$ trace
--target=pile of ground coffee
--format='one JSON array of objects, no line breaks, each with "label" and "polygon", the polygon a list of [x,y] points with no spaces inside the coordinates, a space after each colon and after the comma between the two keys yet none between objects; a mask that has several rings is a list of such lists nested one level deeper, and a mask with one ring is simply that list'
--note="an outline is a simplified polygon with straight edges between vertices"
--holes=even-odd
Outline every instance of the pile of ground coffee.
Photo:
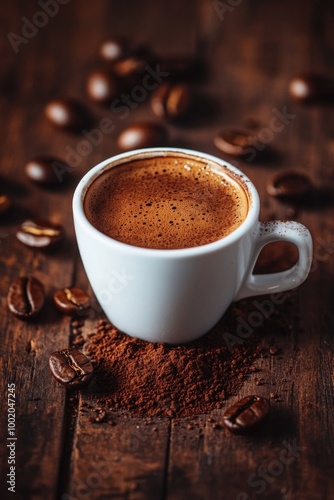
[{"label": "pile of ground coffee", "polygon": [[193,342],[178,346],[146,342],[123,334],[106,321],[101,320],[93,333],[89,334],[85,349],[93,363],[95,373],[94,380],[87,395],[95,405],[114,410],[122,410],[125,414],[141,416],[166,416],[173,417],[189,416],[206,412],[223,406],[223,401],[232,395],[237,393],[248,374],[255,371],[254,362],[264,353],[256,335],[246,342],[228,347],[223,331],[235,332],[240,309],[233,307],[224,315],[223,321],[205,336]]}]

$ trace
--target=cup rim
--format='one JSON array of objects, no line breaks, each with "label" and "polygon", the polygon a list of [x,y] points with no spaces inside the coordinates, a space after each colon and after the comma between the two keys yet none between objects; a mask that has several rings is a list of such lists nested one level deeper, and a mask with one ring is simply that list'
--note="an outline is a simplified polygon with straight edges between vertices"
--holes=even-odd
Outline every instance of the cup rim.
[{"label": "cup rim", "polygon": [[[212,155],[194,150],[172,147],[157,147],[153,148],[146,148],[134,150],[118,154],[104,160],[89,170],[82,178],[79,182],[74,192],[72,204],[74,222],[84,227],[91,237],[120,250],[127,253],[144,254],[148,256],[155,257],[163,256],[186,257],[210,253],[230,245],[237,241],[252,228],[254,224],[258,221],[259,211],[259,195],[254,185],[248,177],[240,170],[222,158],[218,158]],[[213,242],[198,246],[178,249],[158,249],[134,246],[127,243],[121,242],[101,232],[92,225],[85,215],[83,202],[87,191],[92,182],[103,173],[108,170],[124,163],[134,160],[159,156],[166,156],[173,154],[181,156],[188,156],[200,161],[206,161],[215,163],[225,168],[235,181],[241,184],[245,191],[249,203],[247,216],[241,224],[231,233]]]}]

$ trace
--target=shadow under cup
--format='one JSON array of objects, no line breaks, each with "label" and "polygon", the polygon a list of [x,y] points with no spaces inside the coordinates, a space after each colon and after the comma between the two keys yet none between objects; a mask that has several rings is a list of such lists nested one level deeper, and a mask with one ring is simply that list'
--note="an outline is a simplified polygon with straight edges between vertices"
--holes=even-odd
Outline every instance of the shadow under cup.
[{"label": "shadow under cup", "polygon": [[[178,344],[193,340],[208,332],[220,319],[231,303],[242,296],[259,295],[275,288],[279,291],[292,288],[296,281],[289,279],[289,283],[280,283],[280,278],[252,285],[252,270],[260,250],[269,240],[262,237],[263,224],[258,222],[259,200],[257,192],[250,180],[240,171],[222,160],[203,153],[173,148],[151,148],[121,154],[101,163],[88,172],[78,185],[73,198],[74,223],[79,249],[88,278],[100,304],[109,320],[124,333],[149,341]],[[167,188],[159,189],[165,196],[160,200],[153,196],[159,187],[159,177],[171,168],[174,173],[168,177]],[[200,199],[203,203],[206,197],[210,198],[206,212],[202,206],[196,207],[196,196],[190,196],[193,188],[200,192]],[[282,238],[275,229],[268,228],[271,242]],[[284,226],[288,231],[289,242],[295,237],[295,228]],[[192,212],[200,213],[201,217],[191,221]],[[222,199],[228,209],[222,211],[220,206]],[[135,244],[127,236],[136,233]],[[223,182],[223,188],[217,184],[217,175]],[[185,169],[187,175],[180,175],[180,169]],[[112,211],[107,201],[112,197]],[[161,240],[162,226],[166,234]],[[195,233],[199,226],[200,239]],[[179,209],[185,199],[183,212]],[[161,247],[155,242],[164,240]],[[226,219],[221,225],[222,213]],[[213,183],[206,180],[214,177]],[[124,173],[129,176],[122,180]],[[187,243],[182,246],[185,237]],[[190,182],[192,188],[187,190]]]}]

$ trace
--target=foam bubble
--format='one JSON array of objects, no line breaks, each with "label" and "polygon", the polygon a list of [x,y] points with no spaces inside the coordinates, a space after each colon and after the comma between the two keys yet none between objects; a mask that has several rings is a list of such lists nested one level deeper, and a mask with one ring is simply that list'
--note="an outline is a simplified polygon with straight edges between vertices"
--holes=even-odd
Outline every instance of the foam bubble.
[{"label": "foam bubble", "polygon": [[95,180],[88,190],[85,198],[84,207],[87,218],[101,232],[117,240],[139,247],[171,249],[192,247],[210,243],[222,238],[236,229],[246,217],[248,209],[247,197],[243,189],[224,173],[223,169],[216,165],[212,168],[203,162],[169,156],[170,157],[137,160],[110,169]]}]

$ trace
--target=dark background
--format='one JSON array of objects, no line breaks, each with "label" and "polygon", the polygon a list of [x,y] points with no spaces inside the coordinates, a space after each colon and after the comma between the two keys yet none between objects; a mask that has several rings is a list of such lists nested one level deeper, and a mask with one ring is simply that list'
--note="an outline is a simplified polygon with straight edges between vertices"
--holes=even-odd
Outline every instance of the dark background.
[{"label": "dark background", "polygon": [[[334,31],[334,4],[329,1],[188,1],[71,1],[58,7],[60,11],[15,51],[8,38],[9,32],[21,36],[23,27],[41,8],[37,2],[16,1],[1,3],[1,38],[0,87],[1,93],[0,192],[13,198],[14,206],[7,216],[0,219],[1,378],[5,388],[1,421],[3,498],[42,499],[120,498],[133,499],[229,499],[265,498],[288,500],[330,499],[333,495],[333,301],[334,245],[332,204],[334,135],[333,102],[325,102],[306,106],[292,101],[287,92],[290,77],[302,71],[313,71],[333,77]],[[28,183],[23,170],[25,163],[38,154],[54,154],[66,161],[70,147],[77,151],[84,137],[56,130],[44,119],[43,108],[50,99],[67,96],[86,100],[86,78],[92,69],[99,67],[98,50],[104,38],[123,34],[137,43],[147,43],[159,55],[199,56],[205,61],[206,75],[201,73],[190,82],[200,98],[188,121],[180,125],[168,125],[170,147],[180,145],[226,158],[244,171],[258,188],[262,203],[261,219],[286,218],[291,207],[273,199],[266,193],[266,183],[272,174],[284,168],[296,168],[306,171],[314,181],[320,194],[315,203],[294,208],[294,218],[310,228],[314,241],[314,257],[309,279],[294,294],[294,310],[285,312],[291,316],[293,328],[280,334],[269,332],[264,344],[273,338],[282,353],[281,359],[270,357],[261,360],[259,365],[266,383],[255,386],[255,376],[248,379],[235,399],[254,392],[266,396],[273,391],[281,397],[274,405],[266,431],[248,438],[231,436],[225,431],[214,430],[207,415],[198,417],[190,429],[188,423],[165,419],[154,422],[158,430],[153,434],[141,419],[118,420],[116,426],[92,426],[82,407],[84,396],[70,396],[49,377],[47,362],[51,351],[69,345],[71,332],[70,320],[60,318],[49,302],[38,324],[25,324],[11,317],[5,304],[9,285],[18,275],[33,274],[44,283],[50,297],[54,289],[74,284],[90,290],[78,256],[72,225],[71,200],[74,187],[85,172],[100,161],[117,153],[116,136],[126,126],[141,119],[157,121],[150,109],[148,96],[123,120],[109,109],[88,103],[97,127],[103,116],[112,119],[116,129],[77,164],[72,163],[72,181],[55,192],[45,191]],[[224,127],[256,125],[259,131],[267,128],[275,111],[283,113],[284,107],[295,116],[251,162],[222,154],[213,144],[213,136]],[[61,222],[66,227],[67,239],[61,250],[50,257],[24,247],[15,239],[15,229],[29,214]],[[17,458],[16,497],[6,491],[6,386],[16,383],[17,411]],[[295,460],[278,473],[275,466],[286,441],[301,448]],[[260,469],[273,471],[264,483],[265,489],[249,484],[249,478]],[[101,314],[96,303],[84,329],[90,332]],[[217,421],[221,419],[224,409],[213,412]],[[284,314],[284,306],[276,312]]]}]

